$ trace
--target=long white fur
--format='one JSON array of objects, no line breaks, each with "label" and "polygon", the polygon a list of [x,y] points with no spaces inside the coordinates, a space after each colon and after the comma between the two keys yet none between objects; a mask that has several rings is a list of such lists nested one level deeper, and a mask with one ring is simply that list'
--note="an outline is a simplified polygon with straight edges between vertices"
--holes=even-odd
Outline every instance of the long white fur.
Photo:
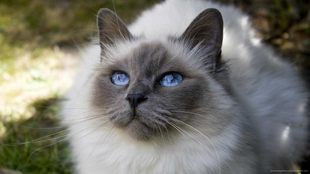
[{"label": "long white fur", "polygon": [[[223,59],[228,61],[234,90],[239,97],[239,102],[247,108],[248,115],[253,122],[249,125],[258,130],[258,136],[262,143],[260,156],[254,156],[250,153],[238,159],[233,152],[247,147],[239,147],[239,138],[242,133],[238,121],[225,129],[219,136],[207,139],[197,132],[188,129],[199,141],[186,141],[181,137],[169,140],[164,147],[159,144],[154,144],[136,141],[114,129],[111,124],[94,120],[69,126],[70,130],[69,138],[73,149],[74,158],[77,164],[76,168],[78,174],[101,174],[124,173],[128,174],[141,173],[165,173],[169,174],[178,173],[207,173],[211,174],[220,173],[257,173],[257,170],[251,167],[259,160],[262,168],[270,170],[270,163],[276,161],[277,158],[286,159],[293,162],[299,159],[303,152],[306,142],[308,121],[305,111],[307,94],[303,84],[290,64],[278,59],[276,55],[256,38],[247,17],[234,7],[221,5],[213,2],[188,0],[168,0],[144,12],[128,29],[134,36],[145,35],[143,42],[158,40],[166,44],[166,40],[161,39],[170,35],[177,36],[181,35],[192,20],[202,11],[207,8],[216,8],[221,12],[224,20],[224,37],[222,51]],[[100,46],[92,46],[85,51],[80,73],[77,77],[75,84],[67,95],[68,101],[63,104],[64,123],[68,120],[76,120],[86,118],[87,116],[98,115],[95,111],[90,110],[89,101],[92,76],[100,61]],[[141,41],[129,44],[119,43],[114,50],[110,50],[110,54],[124,54],[131,49],[139,45]],[[181,51],[176,48],[171,48],[177,54]],[[105,125],[98,129],[93,125]]]}]

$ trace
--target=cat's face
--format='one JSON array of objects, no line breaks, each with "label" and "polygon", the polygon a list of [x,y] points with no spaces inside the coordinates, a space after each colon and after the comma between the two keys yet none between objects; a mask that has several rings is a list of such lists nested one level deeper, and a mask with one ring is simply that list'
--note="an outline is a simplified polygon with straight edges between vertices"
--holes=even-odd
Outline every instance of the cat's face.
[{"label": "cat's face", "polygon": [[[192,34],[192,30],[196,30],[196,23],[192,24],[181,38],[148,41],[142,38],[134,38],[125,27],[121,21],[112,21],[119,20],[115,14],[108,10],[100,11],[98,20],[101,40],[102,44],[102,62],[97,71],[94,80],[92,98],[92,105],[96,108],[102,109],[103,115],[116,127],[126,132],[132,137],[139,140],[147,140],[153,136],[166,131],[177,125],[188,124],[194,124],[204,126],[209,126],[210,132],[216,132],[223,128],[229,119],[222,106],[223,100],[227,100],[227,92],[224,85],[217,80],[222,73],[217,72],[219,59],[218,55],[221,49],[215,46],[201,47],[196,40],[191,40],[189,45],[186,40]],[[119,40],[112,41],[112,39],[118,31],[121,31],[123,42]],[[113,30],[116,25],[110,26],[111,21],[117,23],[121,29]],[[207,43],[221,44],[221,37],[219,41],[207,41]],[[214,34],[223,33],[220,31]],[[197,35],[201,34],[199,30]],[[119,49],[125,47],[127,49]],[[194,44],[198,45],[196,48]]]},{"label": "cat's face", "polygon": [[[161,43],[155,43],[154,42],[141,44],[123,57],[119,58],[119,60],[103,68],[104,70],[99,73],[95,81],[93,99],[94,105],[110,110],[106,116],[109,117],[110,121],[119,127],[123,127],[132,136],[139,139],[148,139],[152,134],[160,129],[164,129],[168,127],[167,123],[169,118],[175,118],[181,121],[187,121],[189,115],[181,112],[196,112],[201,106],[205,99],[204,94],[207,93],[207,83],[204,70],[194,69],[186,64],[181,57],[177,58],[173,58],[174,55]],[[114,73],[125,74],[129,79],[128,83],[119,85],[114,83],[112,78]],[[161,83],[167,75],[173,78],[177,75],[183,78],[174,86],[169,86]],[[133,94],[140,96],[128,98]],[[136,104],[132,104],[132,100],[136,100]]]}]

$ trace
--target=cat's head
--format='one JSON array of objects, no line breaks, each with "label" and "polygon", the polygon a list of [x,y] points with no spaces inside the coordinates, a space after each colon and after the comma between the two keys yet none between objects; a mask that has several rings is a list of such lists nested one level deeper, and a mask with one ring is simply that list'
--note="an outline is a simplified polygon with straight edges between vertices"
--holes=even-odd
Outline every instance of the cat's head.
[{"label": "cat's head", "polygon": [[103,115],[117,128],[126,132],[135,139],[142,140],[147,140],[163,132],[180,127],[192,126],[197,127],[201,126],[211,134],[216,134],[226,126],[231,119],[233,104],[230,94],[229,79],[225,68],[221,61],[221,50],[223,34],[223,21],[220,12],[215,9],[208,9],[199,14],[188,27],[181,36],[151,40],[147,39],[142,36],[137,37],[132,35],[125,25],[117,15],[108,9],[101,9],[98,15],[98,23],[101,51],[101,59],[94,79],[92,97],[92,106],[102,110]]}]

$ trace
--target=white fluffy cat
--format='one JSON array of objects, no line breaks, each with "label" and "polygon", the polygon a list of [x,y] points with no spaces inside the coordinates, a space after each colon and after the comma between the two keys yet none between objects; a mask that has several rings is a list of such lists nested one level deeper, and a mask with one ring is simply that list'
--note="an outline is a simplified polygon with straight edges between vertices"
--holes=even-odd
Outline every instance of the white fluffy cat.
[{"label": "white fluffy cat", "polygon": [[[281,60],[256,37],[247,16],[234,7],[207,1],[181,0],[167,0],[146,11],[127,29],[121,21],[110,11],[105,9],[100,11],[98,19],[101,46],[92,46],[85,51],[80,73],[77,77],[74,85],[67,95],[68,100],[63,104],[62,113],[64,117],[63,123],[69,127],[70,132],[68,136],[73,150],[73,156],[76,163],[76,172],[80,174],[111,174],[115,173],[130,174],[203,174],[251,174],[270,173],[270,170],[291,169],[293,163],[299,160],[305,151],[308,121],[306,114],[307,93],[304,85],[290,64]],[[182,76],[182,82],[173,87],[164,87],[161,76],[175,80]],[[141,64],[151,64],[143,72],[152,71],[151,75],[142,77]],[[123,88],[114,84],[118,80],[130,79]],[[212,31],[216,38],[204,43],[209,33],[200,30]],[[161,71],[169,62],[178,61],[183,61],[178,70],[175,63]],[[145,82],[153,78],[153,69],[163,74],[156,76],[154,82]],[[134,100],[142,104],[133,103],[129,95],[139,95],[144,96]],[[219,68],[220,54],[222,60],[229,68]],[[223,16],[224,30],[222,35],[220,14],[215,9]],[[166,63],[156,62],[163,57],[168,57]],[[198,44],[195,39],[186,44],[188,38],[197,36]],[[153,120],[158,110],[161,110],[161,116]],[[226,69],[227,73],[223,75],[215,75],[221,73],[222,69]],[[198,24],[191,23],[195,19]],[[173,104],[174,109],[168,109]],[[141,89],[143,85],[149,86]],[[113,27],[118,30],[113,32]]]}]

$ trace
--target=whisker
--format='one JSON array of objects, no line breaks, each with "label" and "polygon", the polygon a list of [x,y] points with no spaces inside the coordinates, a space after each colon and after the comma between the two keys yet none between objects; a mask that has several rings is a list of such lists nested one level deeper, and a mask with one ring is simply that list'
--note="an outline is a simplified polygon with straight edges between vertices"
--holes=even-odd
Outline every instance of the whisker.
[{"label": "whisker", "polygon": [[79,0],[75,0],[77,1],[90,9],[96,12],[99,11],[95,9],[86,4]]},{"label": "whisker", "polygon": [[65,120],[65,119],[61,121],[64,122],[79,121],[81,122],[90,120],[91,119],[101,117],[105,114],[97,114],[95,115],[94,115],[86,117],[74,119],[69,119]]},{"label": "whisker", "polygon": [[185,137],[186,137],[184,133],[178,128],[180,127],[178,127],[174,124],[170,122],[165,122],[174,128],[178,131]]},{"label": "whisker", "polygon": [[[85,162],[90,158],[98,144],[105,134],[105,132],[104,132],[99,139],[92,150],[90,154],[86,159],[84,162]],[[113,127],[112,126],[109,132],[111,132],[111,131]]]},{"label": "whisker", "polygon": [[[22,126],[18,126],[20,127],[29,129],[40,130],[49,130],[56,129],[65,128],[66,126],[64,125],[62,126],[50,127],[46,128],[42,127],[34,127]],[[72,126],[80,123],[84,123],[85,121],[89,121],[97,118],[101,118],[101,113],[100,115],[98,114],[99,115],[95,115],[91,117],[80,118],[84,120],[71,124],[70,123],[70,127],[72,124]],[[74,119],[70,121],[80,120],[81,119]],[[41,123],[43,123],[42,121]]]},{"label": "whisker", "polygon": [[161,128],[160,127],[156,129],[160,130],[159,131],[161,135],[161,137],[164,143],[164,147],[165,145],[165,141]]},{"label": "whisker", "polygon": [[[55,139],[62,137],[65,137],[63,136],[57,137],[50,139],[44,140],[47,138],[63,133],[69,130],[68,129],[67,127],[65,130],[63,130],[53,133],[49,135],[44,136],[30,141],[21,143],[7,144],[0,144],[3,146],[15,146],[24,145],[28,144],[35,143],[43,142]],[[83,123],[81,122],[76,123],[71,125],[73,126],[79,123]],[[95,118],[92,119],[90,119],[87,121],[97,119]],[[98,117],[96,118],[100,118],[102,117]],[[46,129],[48,129],[47,127]]]},{"label": "whisker", "polygon": [[16,146],[29,144],[38,142],[42,142],[50,140],[51,139],[45,140],[44,139],[55,135],[60,134],[66,131],[68,131],[68,129],[64,130],[63,130],[49,135],[41,137],[37,139],[30,141],[22,143],[5,144],[3,144],[1,142],[1,146]]},{"label": "whisker", "polygon": [[[197,116],[204,118],[208,117],[207,116],[202,114],[192,112],[180,111],[174,110],[176,111],[172,111],[172,112],[177,113],[182,113],[189,114]],[[211,120],[215,123],[220,123],[219,120],[215,119]],[[213,113],[209,113],[202,111],[200,111],[200,112],[208,114],[212,114]],[[208,119],[211,119],[209,116]]]},{"label": "whisker", "polygon": [[[48,145],[42,147],[37,149],[32,152],[31,153],[27,159],[25,166],[26,164],[27,166],[29,159],[30,161],[31,156],[36,152],[44,148],[49,147],[65,140],[67,139],[65,138],[64,138],[60,140]],[[98,127],[96,127],[96,129],[93,129],[92,132],[90,132],[80,138],[75,141],[72,142],[74,142],[78,141],[90,134],[93,133],[97,128],[98,130]],[[103,121],[105,122],[100,122],[100,124],[96,125],[98,126],[102,124],[104,124],[108,122],[109,121]],[[82,132],[83,131],[87,130],[89,127],[85,129],[84,129],[81,131],[73,135],[76,135]],[[68,137],[70,136],[72,135],[68,135]]]},{"label": "whisker", "polygon": [[218,160],[219,173],[221,173],[221,165],[218,152],[211,140],[205,135],[200,131],[188,124],[183,122],[184,121],[179,120],[175,118],[167,117],[173,121],[179,122],[180,123],[186,126],[187,126],[193,130],[197,132],[210,142],[210,143],[215,151],[217,156]]},{"label": "whisker", "polygon": [[[107,134],[111,134],[110,135],[108,140],[110,140],[110,138],[111,138],[113,134],[111,132],[114,127],[114,126],[113,124],[111,128]],[[107,137],[105,137],[104,141],[106,141]],[[102,146],[101,146],[99,150],[102,149]],[[105,143],[104,145],[106,145]]]}]

